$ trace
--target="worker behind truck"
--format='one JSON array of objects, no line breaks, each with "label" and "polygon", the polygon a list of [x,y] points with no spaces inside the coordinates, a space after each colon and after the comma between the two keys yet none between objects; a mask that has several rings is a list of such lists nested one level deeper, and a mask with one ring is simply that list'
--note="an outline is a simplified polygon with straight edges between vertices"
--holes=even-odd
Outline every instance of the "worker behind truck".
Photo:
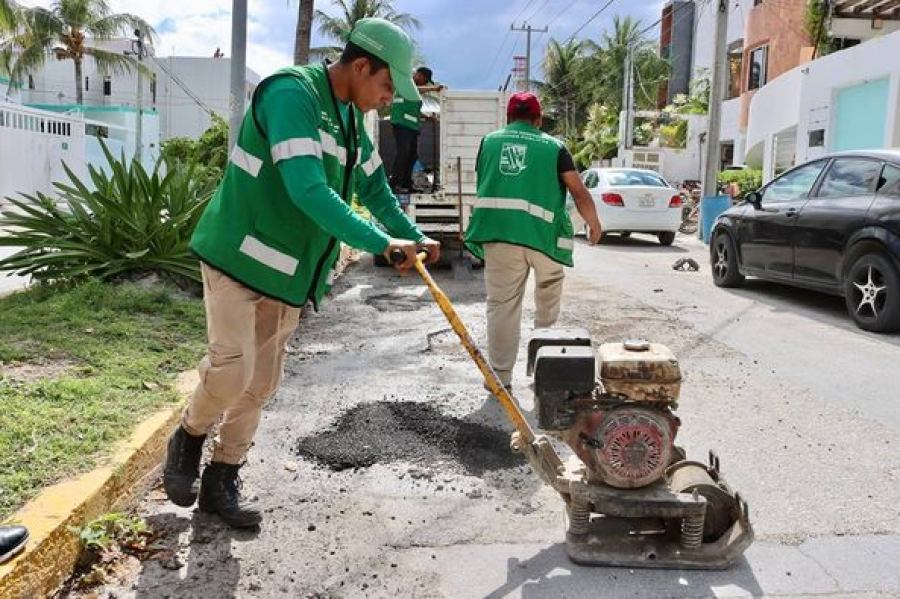
[{"label": "worker behind truck", "polygon": [[505,386],[510,388],[519,345],[523,296],[530,271],[535,274],[535,329],[555,325],[559,313],[564,277],[564,266],[573,266],[574,237],[572,224],[566,209],[566,189],[572,194],[578,211],[589,226],[589,243],[596,244],[601,237],[601,225],[591,196],[578,175],[571,155],[562,142],[540,131],[542,116],[539,100],[533,93],[524,92],[512,95],[507,106],[508,126],[486,136],[482,141],[477,160],[477,198],[465,237],[467,247],[475,255],[485,261],[486,300],[489,362]]},{"label": "worker behind truck", "polygon": [[[316,310],[332,284],[341,243],[389,258],[397,250],[404,256],[401,271],[415,265],[417,250],[428,250],[431,262],[439,260],[440,244],[429,239],[404,215],[389,188],[383,166],[364,128],[363,113],[389,104],[395,92],[412,101],[420,99],[412,78],[413,42],[400,28],[382,19],[358,20],[338,63],[287,68],[263,80],[256,89],[219,189],[204,213],[191,240],[191,249],[201,258],[209,349],[199,366],[200,379],[182,419],[169,441],[164,473],[164,487],[169,500],[182,507],[192,506],[199,496],[199,509],[217,514],[232,527],[255,527],[262,519],[259,508],[239,497],[237,473],[257,430],[263,405],[274,394],[282,379],[285,345],[297,326],[301,307],[310,303]],[[202,448],[208,429],[221,420],[211,459],[198,482]],[[350,206],[354,193],[388,230],[389,235],[355,213]]]},{"label": "worker behind truck", "polygon": [[[414,187],[412,178],[413,169],[418,157],[418,145],[420,126],[422,115],[422,99],[411,100],[398,94],[393,101],[391,111],[391,123],[396,149],[390,180],[392,190],[396,193],[420,193],[424,190]],[[420,93],[436,92],[441,90],[445,87],[434,83],[432,70],[424,66],[418,68],[413,75],[413,79]]]}]

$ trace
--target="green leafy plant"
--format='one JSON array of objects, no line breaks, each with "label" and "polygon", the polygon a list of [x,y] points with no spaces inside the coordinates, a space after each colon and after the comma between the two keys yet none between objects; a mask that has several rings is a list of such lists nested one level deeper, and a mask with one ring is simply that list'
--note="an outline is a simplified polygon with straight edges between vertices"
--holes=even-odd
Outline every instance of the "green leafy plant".
[{"label": "green leafy plant", "polygon": [[229,124],[218,115],[212,114],[212,124],[197,141],[186,137],[179,137],[173,138],[163,143],[161,155],[168,168],[194,168],[198,178],[203,181],[212,184],[217,184],[221,178],[227,165],[228,155]]},{"label": "green leafy plant", "polygon": [[758,190],[762,185],[762,170],[744,169],[746,170],[731,170],[721,171],[718,175],[718,180],[719,184],[725,184],[736,183],[740,190],[740,195],[742,196],[752,191]]},{"label": "green leafy plant", "polygon": [[829,13],[828,4],[823,0],[808,0],[804,17],[804,31],[812,44],[816,46],[816,53],[820,56],[824,56],[828,54],[830,49],[830,41],[828,33],[829,25]]},{"label": "green leafy plant", "polygon": [[590,118],[584,130],[584,138],[582,142],[575,145],[573,149],[573,155],[579,166],[585,168],[594,162],[608,157],[618,146],[618,115],[608,107],[598,103],[591,106],[589,110]]},{"label": "green leafy plant", "polygon": [[130,517],[122,513],[107,513],[89,522],[81,528],[69,527],[70,532],[76,534],[85,549],[98,552],[110,551],[114,546],[125,547],[141,544],[151,534],[147,525],[143,519],[135,517]]},{"label": "green leafy plant", "polygon": [[201,280],[198,261],[190,252],[189,241],[204,207],[213,194],[211,181],[196,175],[194,167],[171,168],[163,175],[160,161],[149,174],[137,160],[127,164],[116,160],[104,145],[109,169],[88,168],[94,192],[66,166],[69,184],[55,183],[60,199],[40,193],[33,195],[22,194],[22,199],[7,198],[12,207],[1,214],[0,227],[8,232],[0,238],[0,246],[22,247],[18,252],[0,261],[0,271],[9,271],[41,281],[75,280],[90,277],[106,280],[115,280],[155,273],[179,283]]}]

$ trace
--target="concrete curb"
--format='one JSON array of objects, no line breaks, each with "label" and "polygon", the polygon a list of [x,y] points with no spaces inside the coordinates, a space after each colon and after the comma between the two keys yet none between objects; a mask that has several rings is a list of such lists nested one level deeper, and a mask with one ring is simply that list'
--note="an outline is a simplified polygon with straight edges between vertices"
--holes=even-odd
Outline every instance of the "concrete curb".
[{"label": "concrete curb", "polygon": [[[138,425],[131,437],[119,443],[106,465],[76,478],[48,488],[11,517],[10,521],[26,526],[30,533],[30,540],[24,552],[14,560],[0,567],[0,597],[21,598],[48,596],[70,577],[81,551],[80,541],[68,528],[79,527],[103,514],[120,510],[143,495],[158,475],[164,455],[167,438],[181,416],[183,404],[161,410]],[[175,387],[181,396],[188,397],[198,380],[196,370],[180,374]]]}]

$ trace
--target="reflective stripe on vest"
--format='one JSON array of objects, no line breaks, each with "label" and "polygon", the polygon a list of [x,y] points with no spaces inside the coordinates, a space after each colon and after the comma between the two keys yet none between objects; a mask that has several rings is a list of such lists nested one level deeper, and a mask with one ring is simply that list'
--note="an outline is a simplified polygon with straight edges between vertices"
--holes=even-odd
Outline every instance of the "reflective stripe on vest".
[{"label": "reflective stripe on vest", "polygon": [[256,178],[262,166],[263,161],[242,149],[239,145],[235,145],[231,155],[231,162],[241,169],[248,173],[252,177]]},{"label": "reflective stripe on vest", "polygon": [[575,246],[574,239],[566,238],[558,238],[557,246],[559,249],[568,250],[574,250]]},{"label": "reflective stripe on vest", "polygon": [[553,212],[542,207],[522,199],[508,198],[491,198],[477,198],[475,204],[475,208],[485,208],[521,211],[528,213],[533,216],[541,219],[551,224],[555,222],[555,216]]},{"label": "reflective stripe on vest", "polygon": [[343,167],[347,165],[347,150],[344,148],[339,146],[337,140],[330,134],[320,129],[319,133],[321,140],[321,147],[323,152],[335,157]]},{"label": "reflective stripe on vest", "polygon": [[382,161],[377,151],[373,149],[373,151],[368,161],[360,165],[360,167],[366,175],[367,177],[371,177],[377,169],[378,167],[382,165]]},{"label": "reflective stripe on vest", "polygon": [[418,123],[419,119],[414,115],[409,114],[405,114],[404,113],[403,118],[414,123]]},{"label": "reflective stripe on vest", "polygon": [[240,252],[252,258],[265,265],[289,276],[293,276],[296,272],[299,262],[297,259],[265,244],[250,235],[246,235],[240,247]]},{"label": "reflective stripe on vest", "polygon": [[292,138],[279,143],[272,147],[272,159],[277,162],[299,156],[315,156],[322,159],[323,153],[328,154],[336,158],[343,167],[347,164],[347,150],[339,146],[337,141],[331,134],[319,129],[320,142],[312,138]]},{"label": "reflective stripe on vest", "polygon": [[284,160],[299,156],[315,156],[321,159],[323,149],[321,144],[313,138],[291,138],[272,146],[271,150],[272,158],[275,163]]}]

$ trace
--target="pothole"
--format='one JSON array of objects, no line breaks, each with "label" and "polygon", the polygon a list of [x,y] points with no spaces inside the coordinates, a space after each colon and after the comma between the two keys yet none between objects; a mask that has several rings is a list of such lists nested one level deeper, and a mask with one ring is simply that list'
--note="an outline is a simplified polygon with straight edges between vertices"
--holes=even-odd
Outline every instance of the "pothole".
[{"label": "pothole", "polygon": [[488,471],[516,468],[524,464],[524,458],[509,449],[510,435],[506,432],[446,415],[427,404],[412,402],[379,402],[358,406],[344,413],[331,429],[315,435],[299,439],[296,446],[297,455],[314,460],[335,471],[357,468],[366,468],[376,464],[402,461],[430,465],[444,463],[451,467],[458,464],[468,475],[479,476]]}]

